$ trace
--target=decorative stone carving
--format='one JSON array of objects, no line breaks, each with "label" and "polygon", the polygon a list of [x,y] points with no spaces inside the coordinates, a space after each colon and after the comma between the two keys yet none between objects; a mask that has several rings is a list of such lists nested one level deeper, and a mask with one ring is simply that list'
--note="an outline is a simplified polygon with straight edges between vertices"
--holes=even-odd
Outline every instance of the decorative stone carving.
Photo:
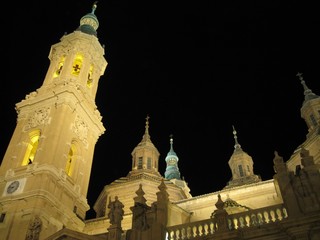
[{"label": "decorative stone carving", "polygon": [[115,198],[115,201],[110,201],[108,208],[110,208],[109,214],[108,214],[110,222],[112,225],[116,225],[121,226],[121,221],[123,218],[124,212],[123,207],[124,209],[124,205],[119,201],[117,195]]},{"label": "decorative stone carving", "polygon": [[27,100],[32,98],[36,97],[38,93],[35,91],[32,92],[26,95],[25,99]]},{"label": "decorative stone carving", "polygon": [[41,231],[42,227],[42,223],[41,219],[37,216],[35,216],[29,224],[25,240],[37,240],[39,239],[39,235]]},{"label": "decorative stone carving", "polygon": [[41,108],[43,109],[39,109],[33,112],[33,114],[30,114],[29,119],[28,117],[28,122],[24,129],[24,130],[28,130],[28,129],[36,127],[40,125],[45,125],[49,123],[49,118],[50,108]]},{"label": "decorative stone carving", "polygon": [[73,125],[73,130],[74,132],[82,142],[86,145],[87,145],[88,127],[88,125],[79,117],[81,116],[77,116]]}]

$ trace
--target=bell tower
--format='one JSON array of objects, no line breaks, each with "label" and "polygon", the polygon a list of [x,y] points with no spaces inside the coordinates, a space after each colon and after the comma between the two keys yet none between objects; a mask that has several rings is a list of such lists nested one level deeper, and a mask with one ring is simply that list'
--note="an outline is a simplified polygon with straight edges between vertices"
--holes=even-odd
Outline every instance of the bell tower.
[{"label": "bell tower", "polygon": [[97,36],[97,30],[99,23],[95,13],[97,6],[94,2],[91,12],[81,18],[79,27],[73,32],[63,36],[57,44],[52,45],[49,55],[50,64],[42,86],[29,94],[20,102],[16,104],[17,118],[17,124],[3,159],[0,169],[0,236],[4,236],[4,239],[26,239],[30,235],[39,234],[40,239],[46,238],[64,227],[78,231],[81,231],[84,225],[83,220],[89,208],[87,201],[87,195],[95,145],[98,139],[105,131],[100,113],[97,109],[95,102],[99,79],[104,73],[107,63],[104,57],[104,49],[99,42]]}]

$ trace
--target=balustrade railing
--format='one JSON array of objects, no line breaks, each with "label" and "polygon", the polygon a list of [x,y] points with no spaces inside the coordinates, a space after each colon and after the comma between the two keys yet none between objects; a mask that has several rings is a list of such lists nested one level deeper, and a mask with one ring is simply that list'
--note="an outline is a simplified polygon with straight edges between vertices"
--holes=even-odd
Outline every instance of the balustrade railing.
[{"label": "balustrade railing", "polygon": [[[258,209],[227,215],[228,229],[229,231],[245,228],[267,224],[275,222],[280,221],[288,217],[285,207],[281,204],[276,205]],[[167,227],[168,240],[179,240],[192,239],[201,236],[206,236],[215,234],[215,232],[219,231],[219,224],[218,224],[221,219],[212,218],[204,220],[178,225]]]}]

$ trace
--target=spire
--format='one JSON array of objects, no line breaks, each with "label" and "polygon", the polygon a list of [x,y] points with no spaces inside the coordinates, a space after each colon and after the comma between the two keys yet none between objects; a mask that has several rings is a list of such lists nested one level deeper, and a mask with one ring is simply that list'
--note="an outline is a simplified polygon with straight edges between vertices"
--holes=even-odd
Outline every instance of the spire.
[{"label": "spire", "polygon": [[165,159],[167,165],[165,173],[165,178],[170,180],[171,179],[180,179],[180,174],[178,166],[178,163],[179,159],[177,155],[173,149],[173,136],[172,134],[168,137],[170,137],[170,149]]},{"label": "spire", "polygon": [[147,114],[145,128],[145,132],[143,136],[142,142],[150,141],[149,128],[149,118],[150,118]]},{"label": "spire", "polygon": [[[170,137],[170,150],[168,154],[168,155],[172,155],[177,156],[176,154],[174,150],[173,149],[173,136],[171,133],[169,137]],[[178,161],[178,157],[177,157],[177,161]]]},{"label": "spire", "polygon": [[319,113],[320,100],[320,97],[313,93],[307,86],[302,76],[302,73],[297,72],[296,76],[298,76],[304,89],[304,102],[303,100],[302,106],[300,110],[301,114],[301,116],[305,121],[307,125],[308,129],[308,139],[311,135],[319,133],[320,118]]},{"label": "spire", "polygon": [[237,133],[234,126],[232,124],[234,138],[235,140],[234,150],[235,149],[234,151],[241,150],[242,150],[241,147],[241,146],[238,142],[237,137]]},{"label": "spire", "polygon": [[305,98],[304,103],[308,101],[319,97],[320,96],[318,96],[312,92],[312,90],[308,88],[304,80],[302,74],[303,76],[303,74],[299,72],[295,75],[298,76],[300,81],[303,86],[304,90],[304,94]]},{"label": "spire", "polygon": [[139,142],[138,146],[147,145],[152,145],[153,147],[153,143],[151,142],[151,138],[149,132],[149,121],[150,117],[147,115],[145,123],[145,131],[142,137],[142,139],[140,143]]},{"label": "spire", "polygon": [[92,10],[90,13],[88,13],[80,19],[80,26],[77,28],[82,32],[91,35],[97,36],[97,32],[96,31],[99,25],[99,22],[94,12],[96,12],[95,11],[97,7],[97,2],[99,1],[96,1],[93,3]]}]

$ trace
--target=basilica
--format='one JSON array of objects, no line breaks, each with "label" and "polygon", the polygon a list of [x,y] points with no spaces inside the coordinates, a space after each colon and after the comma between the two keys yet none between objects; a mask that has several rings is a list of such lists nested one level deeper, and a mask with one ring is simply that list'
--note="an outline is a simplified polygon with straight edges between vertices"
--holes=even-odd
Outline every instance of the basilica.
[{"label": "basilica", "polygon": [[166,168],[164,175],[159,172],[158,166],[160,153],[151,140],[149,129],[150,117],[146,116],[143,136],[132,151],[132,166],[126,176],[116,179],[102,189],[93,207],[96,214],[95,218],[86,219],[86,213],[90,208],[87,202],[87,197],[95,145],[99,138],[105,131],[100,113],[96,105],[95,100],[100,78],[107,67],[104,50],[97,37],[98,19],[95,13],[97,6],[94,2],[91,11],[81,18],[79,27],[69,34],[63,35],[58,43],[51,45],[49,56],[50,63],[42,85],[16,104],[17,122],[0,168],[0,240],[56,240],[60,239],[151,240],[182,240],[186,239],[209,240],[233,240],[237,239],[274,240],[320,240],[320,97],[310,89],[302,74],[298,73],[297,78],[301,83],[301,94],[305,96],[300,111],[308,130],[305,141],[299,145],[287,161],[274,151],[274,174],[272,179],[263,180],[254,171],[252,157],[244,151],[237,138],[237,130],[233,128],[234,150],[228,162],[232,175],[231,180],[221,190],[197,196],[191,196],[188,184],[180,175],[178,163],[180,159],[174,150],[174,140],[171,136],[168,152],[165,158]]}]

